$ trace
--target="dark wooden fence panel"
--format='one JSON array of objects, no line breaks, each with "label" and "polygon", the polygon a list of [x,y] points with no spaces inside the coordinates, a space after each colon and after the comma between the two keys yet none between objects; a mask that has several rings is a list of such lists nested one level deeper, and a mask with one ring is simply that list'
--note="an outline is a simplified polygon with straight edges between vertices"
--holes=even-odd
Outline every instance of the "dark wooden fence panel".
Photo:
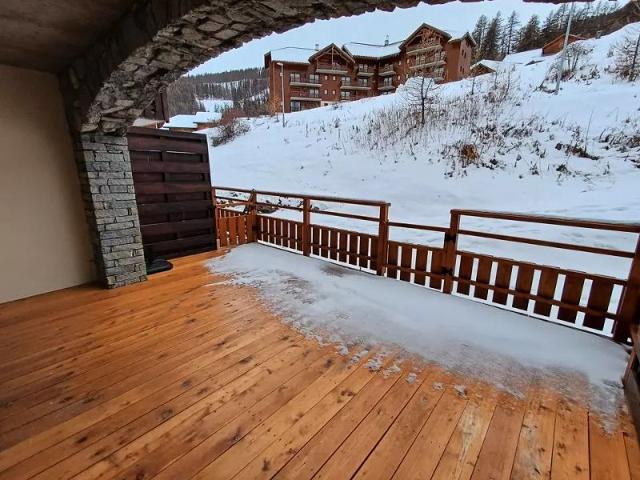
[{"label": "dark wooden fence panel", "polygon": [[216,249],[216,236],[207,141],[204,135],[144,128],[133,128],[127,133],[143,243],[147,258],[171,258]]}]

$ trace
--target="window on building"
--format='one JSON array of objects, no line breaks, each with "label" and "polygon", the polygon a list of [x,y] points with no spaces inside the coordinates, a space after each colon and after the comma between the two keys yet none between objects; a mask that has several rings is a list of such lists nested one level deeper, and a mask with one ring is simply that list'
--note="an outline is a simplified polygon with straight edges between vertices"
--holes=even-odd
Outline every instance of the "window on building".
[{"label": "window on building", "polygon": [[324,77],[325,82],[327,79],[328,81],[328,77],[326,74]]},{"label": "window on building", "polygon": [[336,76],[334,76],[332,78],[334,82],[336,80]]},{"label": "window on building", "polygon": [[359,86],[368,87],[369,85],[369,79],[365,78],[359,80]]},{"label": "window on building", "polygon": [[309,82],[312,83],[320,83],[320,76],[317,74],[310,74],[309,77]]},{"label": "window on building", "polygon": [[320,93],[319,89],[315,89],[313,88],[309,90],[309,96],[312,98],[319,98],[320,94]]},{"label": "window on building", "polygon": [[342,91],[341,94],[341,99],[344,100],[349,100],[351,96],[351,92],[349,91]]},{"label": "window on building", "polygon": [[289,76],[290,82],[299,82],[301,81],[301,77],[300,73],[290,73]]},{"label": "window on building", "polygon": [[336,93],[336,92],[334,89],[332,92],[332,95],[335,95]]},{"label": "window on building", "polygon": [[290,103],[290,107],[292,112],[301,110],[301,102],[299,101],[291,101]]},{"label": "window on building", "polygon": [[328,94],[328,90],[326,88],[324,91],[324,95],[327,95]]},{"label": "window on building", "polygon": [[388,86],[392,86],[393,84],[393,78],[391,77],[387,77],[383,80],[383,84],[386,88]]},{"label": "window on building", "polygon": [[342,77],[342,85],[349,86],[347,85],[351,85],[351,78],[346,76]]}]

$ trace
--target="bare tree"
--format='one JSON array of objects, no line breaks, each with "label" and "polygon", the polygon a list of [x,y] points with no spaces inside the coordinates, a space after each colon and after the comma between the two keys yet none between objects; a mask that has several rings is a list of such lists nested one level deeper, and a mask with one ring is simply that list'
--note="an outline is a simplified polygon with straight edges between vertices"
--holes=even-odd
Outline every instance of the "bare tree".
[{"label": "bare tree", "polygon": [[591,53],[593,49],[585,46],[583,42],[576,42],[567,46],[566,56],[558,55],[547,73],[547,75],[540,88],[545,90],[544,83],[558,78],[559,70],[561,75],[560,78],[564,81],[572,79],[580,69],[588,64]]},{"label": "bare tree", "polygon": [[640,30],[624,37],[621,42],[614,46],[614,52],[615,56],[614,65],[614,71],[619,77],[629,81],[633,81],[640,77]]},{"label": "bare tree", "polygon": [[426,76],[416,76],[407,82],[403,91],[407,101],[411,110],[419,115],[420,125],[425,125],[427,112],[430,105],[434,101],[436,93],[440,86],[435,82],[433,78]]}]

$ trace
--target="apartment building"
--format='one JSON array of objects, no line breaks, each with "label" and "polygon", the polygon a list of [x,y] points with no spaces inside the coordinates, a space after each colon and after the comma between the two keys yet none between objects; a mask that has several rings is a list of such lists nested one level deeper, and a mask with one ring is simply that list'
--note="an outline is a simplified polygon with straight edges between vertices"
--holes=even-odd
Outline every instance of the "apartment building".
[{"label": "apartment building", "polygon": [[289,47],[271,51],[265,54],[265,66],[268,70],[269,79],[270,109],[274,112],[282,111],[283,103],[285,112],[296,111],[385,94],[393,91],[413,75],[428,76],[439,82],[455,81],[470,75],[470,62],[475,42],[468,33],[458,37],[427,24],[423,24],[405,40],[381,45],[352,42],[341,46],[331,44],[321,49],[317,47],[313,49]]}]

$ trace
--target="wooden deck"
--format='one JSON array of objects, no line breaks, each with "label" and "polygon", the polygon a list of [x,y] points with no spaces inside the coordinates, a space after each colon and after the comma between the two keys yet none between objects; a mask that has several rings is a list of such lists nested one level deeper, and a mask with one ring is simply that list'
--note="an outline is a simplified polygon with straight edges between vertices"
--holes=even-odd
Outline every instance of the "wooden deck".
[{"label": "wooden deck", "polygon": [[[202,266],[209,253],[177,260],[173,271],[156,275],[144,284],[108,291],[92,287],[74,288],[0,306],[0,479],[253,479],[509,479],[640,479],[640,450],[636,436],[624,414],[612,435],[604,432],[597,417],[551,392],[533,384],[527,397],[519,399],[470,379],[459,379],[432,366],[424,367],[414,383],[407,382],[408,364],[404,373],[371,373],[362,362],[353,365],[331,347],[321,348],[288,328],[264,308],[249,289],[222,284]],[[466,393],[454,388],[464,382]]]}]

